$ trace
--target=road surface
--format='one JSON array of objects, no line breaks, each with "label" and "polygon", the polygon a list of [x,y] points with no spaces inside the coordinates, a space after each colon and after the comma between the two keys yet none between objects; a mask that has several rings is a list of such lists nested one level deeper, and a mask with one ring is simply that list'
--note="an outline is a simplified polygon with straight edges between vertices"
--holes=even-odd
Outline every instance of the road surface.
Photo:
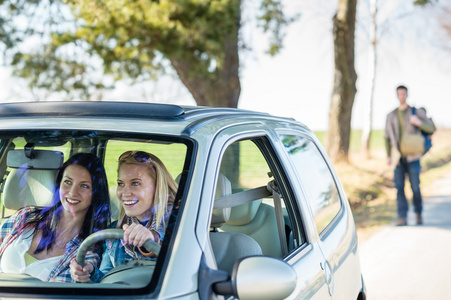
[{"label": "road surface", "polygon": [[[434,196],[424,199],[423,207],[424,226],[415,226],[414,213],[410,209],[408,220],[411,225],[403,227],[397,227],[392,224],[382,229],[360,245],[360,254],[362,271],[367,288],[368,300],[408,299],[410,300],[451,299],[451,174],[434,183]],[[407,182],[406,188],[410,187]]]}]

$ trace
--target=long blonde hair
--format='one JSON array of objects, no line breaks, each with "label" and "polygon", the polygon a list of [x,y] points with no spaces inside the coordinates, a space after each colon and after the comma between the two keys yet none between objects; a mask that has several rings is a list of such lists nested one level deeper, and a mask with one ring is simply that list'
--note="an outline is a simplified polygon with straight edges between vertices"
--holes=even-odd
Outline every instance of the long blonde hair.
[{"label": "long blonde hair", "polygon": [[[178,186],[173,178],[161,160],[153,154],[142,151],[127,151],[120,156],[118,162],[118,173],[122,164],[132,164],[144,166],[146,167],[151,177],[155,182],[155,193],[152,207],[156,207],[155,215],[158,227],[161,223],[166,229],[165,216],[168,211],[168,207],[173,205]],[[122,227],[127,216],[126,215],[123,206],[121,206],[119,217],[118,228]]]}]

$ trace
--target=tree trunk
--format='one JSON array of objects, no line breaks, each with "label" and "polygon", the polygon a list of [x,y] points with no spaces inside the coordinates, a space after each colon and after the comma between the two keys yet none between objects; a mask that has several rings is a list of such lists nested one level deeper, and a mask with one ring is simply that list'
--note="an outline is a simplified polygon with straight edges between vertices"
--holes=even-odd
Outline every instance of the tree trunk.
[{"label": "tree trunk", "polygon": [[326,138],[326,148],[332,161],[347,161],[348,157],[350,138],[352,109],[356,91],[356,84],[357,76],[354,65],[354,46],[355,24],[357,0],[339,0],[337,13],[333,19],[334,56],[335,60],[335,66],[334,81],[329,114],[329,126]]},{"label": "tree trunk", "polygon": [[371,158],[371,147],[370,143],[372,130],[373,120],[373,111],[374,95],[376,75],[377,57],[377,42],[378,44],[377,35],[377,0],[370,0],[371,14],[370,37],[370,45],[368,57],[369,67],[368,71],[369,77],[369,84],[370,82],[369,92],[367,96],[366,117],[364,120],[364,125],[362,133],[361,145],[361,149],[364,153],[367,158]]},{"label": "tree trunk", "polygon": [[[184,84],[188,88],[198,106],[226,107],[237,108],[241,89],[239,77],[238,35],[238,26],[239,22],[237,22],[236,32],[226,37],[223,45],[224,49],[224,60],[220,67],[216,67],[215,71],[211,73],[208,77],[203,76],[195,71],[197,69],[192,66],[193,60],[189,59],[183,61],[176,59],[171,59],[172,64]],[[240,150],[238,144],[230,146],[234,154],[229,157],[228,162],[228,168],[224,169],[224,174],[231,182],[233,186],[239,186],[239,173],[240,159],[239,154]],[[203,75],[208,72],[202,72]]]},{"label": "tree trunk", "polygon": [[[224,50],[224,59],[223,63],[216,67],[214,71],[207,76],[201,75],[209,72],[202,72],[198,73],[193,65],[193,59],[182,60],[178,59],[170,59],[172,64],[184,85],[186,86],[192,95],[197,105],[201,106],[224,107],[237,108],[241,89],[239,77],[238,35],[238,28],[239,22],[237,22],[236,32],[225,37],[223,46]],[[239,144],[230,146],[230,151],[234,154],[227,157],[227,166],[223,170],[224,175],[230,180],[233,186],[239,186],[239,169],[240,163],[239,148]]]},{"label": "tree trunk", "polygon": [[239,77],[238,34],[238,30],[236,33],[227,37],[223,46],[225,55],[223,63],[218,67],[207,77],[201,75],[196,72],[191,59],[187,59],[183,61],[178,59],[171,59],[172,64],[184,84],[188,88],[198,106],[228,107],[237,108],[241,89]]}]

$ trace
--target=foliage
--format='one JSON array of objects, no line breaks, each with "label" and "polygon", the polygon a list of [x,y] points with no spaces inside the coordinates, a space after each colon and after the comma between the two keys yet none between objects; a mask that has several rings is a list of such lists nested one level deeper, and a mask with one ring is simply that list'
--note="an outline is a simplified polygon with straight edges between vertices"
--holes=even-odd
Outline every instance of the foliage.
[{"label": "foliage", "polygon": [[[48,0],[44,1],[28,0],[0,1],[0,44],[4,46],[6,61],[15,67],[15,75],[30,79],[30,86],[72,93],[77,90],[81,98],[89,98],[96,90],[113,87],[116,81],[127,78],[137,81],[153,79],[178,62],[180,67],[175,69],[186,85],[199,80],[210,82],[221,80],[221,72],[225,66],[230,44],[238,45],[241,22],[241,0],[132,0]],[[283,28],[294,19],[284,17],[281,0],[262,0],[258,18],[260,27],[271,34],[268,52],[273,56],[282,48]],[[236,70],[240,60],[235,60]]]},{"label": "foliage", "polygon": [[414,3],[414,5],[422,6],[423,5],[430,4],[436,1],[432,0],[416,0],[412,3]]},{"label": "foliage", "polygon": [[261,6],[261,15],[258,17],[259,25],[263,28],[264,32],[272,32],[273,34],[270,40],[270,46],[268,52],[271,55],[276,55],[281,49],[283,42],[283,28],[289,24],[297,19],[300,15],[296,15],[288,19],[284,14],[282,10],[282,3],[278,0],[263,0]]}]

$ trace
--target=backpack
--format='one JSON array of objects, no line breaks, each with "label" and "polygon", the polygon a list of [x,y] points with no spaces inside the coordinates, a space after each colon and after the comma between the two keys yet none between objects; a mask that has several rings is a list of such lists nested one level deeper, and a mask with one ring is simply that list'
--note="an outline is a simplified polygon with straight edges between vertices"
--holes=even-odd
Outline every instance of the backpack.
[{"label": "backpack", "polygon": [[[433,132],[431,133],[427,133],[421,130],[421,133],[424,139],[424,150],[423,155],[427,153],[430,149],[432,146],[432,136]],[[416,108],[414,107],[412,107],[412,115],[415,115],[416,113]]]}]

